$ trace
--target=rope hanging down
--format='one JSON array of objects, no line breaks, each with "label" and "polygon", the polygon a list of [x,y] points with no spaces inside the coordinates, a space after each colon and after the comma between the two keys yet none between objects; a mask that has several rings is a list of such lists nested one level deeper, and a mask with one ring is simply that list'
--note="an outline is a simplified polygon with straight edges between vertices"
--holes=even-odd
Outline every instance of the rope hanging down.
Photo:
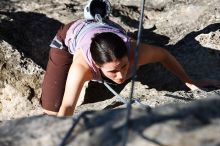
[{"label": "rope hanging down", "polygon": [[129,103],[127,104],[127,108],[126,123],[123,135],[123,141],[122,146],[126,146],[126,144],[128,137],[129,125],[129,121],[131,113],[131,111],[132,105],[131,107],[133,95],[134,89],[134,85],[136,77],[138,62],[139,53],[139,49],[141,41],[141,36],[143,27],[143,23],[144,11],[145,0],[142,0],[141,3],[141,13],[139,22],[139,26],[137,40],[137,44],[134,54],[134,67],[132,81],[130,93],[129,99]]}]

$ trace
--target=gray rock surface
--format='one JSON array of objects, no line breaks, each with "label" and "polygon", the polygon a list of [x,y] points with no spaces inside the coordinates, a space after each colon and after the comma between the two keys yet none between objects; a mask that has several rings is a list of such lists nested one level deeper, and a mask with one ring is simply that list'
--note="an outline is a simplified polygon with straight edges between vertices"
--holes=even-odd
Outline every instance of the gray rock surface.
[{"label": "gray rock surface", "polygon": [[[38,101],[41,93],[41,85],[45,68],[47,63],[49,44],[56,32],[58,27],[63,23],[67,23],[83,16],[82,10],[87,1],[72,1],[68,0],[62,1],[36,1],[34,0],[30,2],[25,0],[15,1],[6,1],[4,0],[0,2],[0,37],[1,59],[0,104],[0,120],[4,120],[14,118],[33,115],[41,113]],[[162,0],[158,1],[146,1],[143,41],[153,44],[161,46],[169,50],[181,63],[192,78],[197,79],[209,78],[214,79],[220,79],[219,53],[220,43],[219,45],[220,4],[218,0],[214,0],[207,2],[206,0],[182,1],[177,1]],[[195,99],[206,96],[206,94],[212,94],[220,91],[217,89],[207,89],[198,96],[193,96],[194,93],[188,92],[186,88],[175,76],[158,64],[152,64],[142,67],[138,73],[138,77],[137,86],[134,97],[146,102],[151,106],[174,102],[168,95],[174,95],[178,97],[188,98],[188,95]],[[123,5],[120,1],[111,1],[113,8],[111,19],[122,25],[129,33],[131,37],[135,37],[137,33],[138,20],[140,11],[139,7],[140,3],[136,1],[123,1]],[[113,96],[104,86],[96,83],[89,83],[82,95],[86,97],[84,102],[89,104],[77,108],[77,112],[92,108],[100,110],[115,103],[115,98],[111,99]],[[113,87],[124,96],[128,98],[130,87],[129,83],[121,86]],[[176,102],[182,102],[177,97]],[[163,99],[168,101],[164,103]]]},{"label": "gray rock surface", "polygon": [[[192,102],[188,104],[171,104],[155,108],[148,112],[142,109],[133,108],[129,122],[128,137],[127,146],[133,145],[162,146],[218,146],[220,143],[220,126],[219,128],[220,120],[220,99],[215,97]],[[43,115],[35,116],[28,118],[23,118],[12,121],[5,121],[1,124],[0,131],[0,142],[1,146],[30,146],[28,145],[37,146],[52,146],[59,145],[69,129],[76,120],[71,118],[59,118]],[[126,129],[126,109],[122,108],[122,109],[107,110],[93,113],[84,114],[75,127],[73,131],[70,132],[70,136],[67,143],[68,146],[114,146],[122,145],[123,139],[125,138],[123,135]]]},{"label": "gray rock surface", "polygon": [[[65,132],[71,124],[71,119],[62,119],[45,116],[35,116],[43,113],[38,101],[41,95],[41,85],[48,58],[49,45],[57,30],[62,23],[67,23],[73,20],[83,17],[83,8],[87,0],[34,0],[30,1],[24,0],[0,0],[0,119],[4,124],[0,123],[2,131],[0,141],[5,145],[15,145],[15,142],[19,145],[25,145],[32,143],[32,145],[44,145],[46,140],[48,145],[53,145],[59,143]],[[192,78],[198,80],[207,78],[220,80],[220,0],[146,0],[144,23],[144,29],[142,38],[144,42],[160,46],[171,52],[180,62]],[[169,104],[177,104],[179,108],[183,106],[178,104],[190,104],[193,108],[192,102],[214,96],[219,96],[220,90],[212,87],[201,89],[203,90],[189,91],[184,84],[171,73],[158,63],[143,66],[138,72],[138,76],[135,85],[134,98],[151,107],[153,111],[159,109],[163,111],[162,105]],[[205,118],[212,120],[207,126],[203,126],[196,128],[191,131],[176,133],[175,124],[181,125],[179,122],[190,124],[194,123],[191,128],[202,122],[192,115],[188,114],[186,119],[177,118],[159,122],[155,122],[157,126],[147,126],[146,136],[149,142],[147,145],[154,145],[155,139],[165,145],[180,145],[180,141],[184,145],[219,145],[214,136],[218,136],[219,124],[219,111],[215,110],[216,119],[211,117],[204,110],[198,112]],[[99,110],[117,108],[122,108],[125,106],[101,84],[91,82],[87,85],[85,85],[81,97],[85,97],[84,104],[76,108],[76,115],[87,110]],[[130,1],[110,0],[113,7],[111,19],[123,26],[131,37],[136,38],[140,11],[140,1]],[[130,90],[131,82],[130,81],[120,86],[111,86],[127,100]],[[33,125],[37,122],[42,123],[43,127],[36,126],[36,135],[27,130],[28,124]],[[124,110],[118,109],[112,111],[100,113],[103,117],[105,113],[119,113],[123,116]],[[207,101],[207,109],[212,110],[212,103],[214,104],[213,108],[219,105],[219,100],[216,104],[212,101]],[[23,135],[12,130],[10,126],[15,128],[18,132],[20,126],[27,131]],[[134,142],[146,137],[137,137],[133,134],[132,145],[137,144]],[[195,144],[188,143],[183,139],[189,139],[195,136]],[[198,133],[209,133],[204,135],[213,135],[209,140]],[[44,131],[51,131],[45,128],[50,128],[56,132],[46,135]],[[137,115],[151,116],[142,111]],[[18,141],[12,141],[18,137],[22,139],[20,144]],[[33,141],[24,141],[26,135]],[[4,121],[20,118],[24,118],[4,123]],[[147,131],[157,131],[153,134],[148,135]],[[97,129],[99,134],[102,134],[103,129]],[[57,127],[61,125],[63,129],[57,129],[53,127]],[[197,104],[193,110],[200,109]],[[160,130],[164,128],[165,132],[160,134]],[[82,135],[89,137],[88,133]],[[4,134],[9,136],[1,138]],[[133,112],[139,113],[138,109]],[[138,107],[135,103],[133,107]],[[95,116],[100,114],[96,112]],[[80,141],[80,137],[76,140]]]}]

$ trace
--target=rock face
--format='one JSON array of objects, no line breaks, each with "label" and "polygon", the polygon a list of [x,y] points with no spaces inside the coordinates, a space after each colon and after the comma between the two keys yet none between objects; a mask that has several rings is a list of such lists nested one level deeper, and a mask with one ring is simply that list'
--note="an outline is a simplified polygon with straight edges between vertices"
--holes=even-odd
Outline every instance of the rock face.
[{"label": "rock face", "polygon": [[[0,49],[1,53],[0,58],[1,61],[0,66],[1,70],[0,79],[0,120],[10,119],[42,113],[40,106],[38,102],[41,92],[41,85],[47,62],[49,45],[57,30],[62,23],[67,23],[75,19],[83,17],[83,8],[87,1],[69,0],[62,1],[40,0],[34,0],[30,2],[25,0],[15,1],[6,1],[2,0],[0,4]],[[208,2],[205,0],[183,1],[172,1],[168,0],[150,1],[147,0],[145,7],[144,29],[142,38],[145,42],[163,47],[170,51],[179,60],[186,70],[189,75],[194,79],[201,79],[205,78],[220,79],[219,50],[220,3],[216,0],[212,0]],[[198,93],[187,92],[186,88],[175,76],[165,69],[159,64],[150,64],[141,68],[138,73],[138,78],[134,97],[152,106],[173,102],[169,95],[188,99],[188,94],[193,99],[204,97],[208,94],[213,94],[220,91],[216,89],[207,89]],[[131,37],[136,37],[140,10],[140,1],[111,1],[113,9],[111,19],[123,26]],[[89,83],[82,95],[86,97],[85,102],[92,102],[95,104],[88,104],[77,108],[77,112],[94,108],[99,110],[111,106],[115,102],[112,94],[102,85],[95,83]],[[130,84],[124,84],[124,85],[113,87],[124,96],[128,98],[130,88]],[[175,102],[182,102],[179,99]],[[111,98],[106,101],[102,101]]]},{"label": "rock face", "polygon": [[[48,58],[49,45],[60,25],[71,21],[83,17],[83,10],[86,0],[34,0],[30,1],[26,0],[0,0],[0,121],[12,120],[23,117],[23,119],[8,122],[2,125],[0,132],[0,145],[15,145],[14,139],[18,137],[22,140],[20,144],[17,140],[17,145],[45,145],[46,140],[48,145],[53,145],[58,144],[65,132],[71,124],[71,119],[62,119],[44,116],[35,116],[43,113],[38,101],[41,95],[41,85]],[[151,145],[220,145],[215,136],[219,136],[219,110],[216,110],[219,105],[219,100],[203,101],[201,107],[198,103],[189,105],[190,109],[184,112],[183,117],[173,118],[176,113],[182,112],[178,110],[177,106],[169,108],[174,112],[169,114],[168,106],[164,106],[165,113],[167,120],[160,120],[164,116],[159,114],[164,110],[159,107],[166,104],[177,104],[181,108],[183,104],[213,96],[219,96],[220,90],[212,87],[202,89],[195,91],[188,91],[184,84],[160,64],[149,64],[140,68],[135,86],[134,97],[152,108],[153,113],[147,113],[144,111],[134,110],[132,116],[135,116],[134,122],[140,123],[135,135],[133,131],[129,140],[131,139],[131,145],[137,145],[138,139],[145,139],[144,144]],[[173,54],[180,62],[191,77],[197,80],[207,78],[220,80],[220,0],[146,0],[144,23],[144,28],[142,36],[142,41],[163,47]],[[85,97],[84,105],[79,106],[76,110],[76,115],[86,110],[96,110],[111,109],[117,107],[123,107],[121,102],[108,91],[103,85],[94,82],[90,82],[84,86],[85,89],[80,96]],[[110,0],[113,9],[111,19],[124,27],[127,31],[129,36],[136,38],[140,11],[140,1],[121,0]],[[88,118],[96,120],[100,116],[106,116],[113,114],[108,119],[112,120],[114,124],[103,125],[104,129],[99,129],[95,122],[90,125],[98,128],[93,138],[100,136],[107,129],[115,133],[116,136],[121,134],[120,127],[124,124],[122,119],[126,110],[118,109],[115,110],[97,113]],[[111,86],[124,97],[128,98],[131,84],[129,80],[127,83],[119,86]],[[35,125],[37,121],[43,125],[43,130],[50,131],[54,127],[62,125],[63,130],[54,128],[56,132],[45,135],[38,128],[42,125]],[[101,144],[110,133],[104,133],[102,141],[97,142],[91,140],[85,141],[91,144],[97,145]],[[88,133],[83,134],[75,139],[83,145],[87,145],[81,141],[81,137],[89,137],[93,130]],[[112,138],[108,145],[119,145],[117,137]],[[32,134],[28,129],[29,124],[35,130],[36,134]],[[22,136],[27,136],[34,141],[23,140]],[[195,143],[184,140],[194,137]],[[145,123],[137,119],[142,118],[150,122]],[[190,114],[189,110],[196,111],[196,115]],[[19,128],[23,129],[24,135],[20,135]],[[47,140],[54,136],[56,137],[50,141]],[[16,128],[14,132],[9,126]],[[204,133],[205,137],[196,133]],[[173,126],[179,130],[173,130]],[[3,134],[8,136],[2,138]],[[17,126],[17,122],[22,124]]]},{"label": "rock face", "polygon": [[32,115],[35,113],[38,114],[42,113],[38,100],[41,90],[40,91],[41,82],[43,75],[43,69],[36,65],[32,60],[28,58],[24,58],[17,50],[13,48],[7,42],[3,41],[0,44],[0,54],[2,55],[0,69],[1,67],[1,72],[0,76],[1,80],[0,89],[0,116],[0,120],[5,120],[18,117],[22,117]]},{"label": "rock face", "polygon": [[[130,128],[126,129],[126,109],[117,109],[98,112],[92,113],[94,112],[87,113],[82,116],[76,125],[73,131],[70,132],[70,135],[67,139],[66,145],[71,146],[101,146],[105,145],[110,146],[121,146],[128,133],[128,138],[127,145],[141,145],[156,146],[160,145],[163,146],[167,145],[172,146],[218,146],[220,143],[220,126],[219,128],[220,120],[220,99],[218,98],[209,97],[209,99],[191,102],[190,104],[172,104],[155,108],[150,111],[134,108],[131,113],[130,119],[128,124]],[[43,146],[45,145],[50,146],[59,145],[73,123],[76,123],[76,119],[68,118],[58,118],[40,115],[41,116],[35,116],[28,118],[17,119],[13,121],[3,122],[0,128],[0,142],[1,146]],[[125,131],[127,133],[123,136]]]}]

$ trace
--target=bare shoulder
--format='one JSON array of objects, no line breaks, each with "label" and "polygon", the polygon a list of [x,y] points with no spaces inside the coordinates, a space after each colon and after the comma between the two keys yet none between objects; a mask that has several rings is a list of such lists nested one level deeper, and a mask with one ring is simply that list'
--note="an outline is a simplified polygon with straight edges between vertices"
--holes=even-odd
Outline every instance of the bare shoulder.
[{"label": "bare shoulder", "polygon": [[[138,67],[139,66],[150,63],[156,62],[160,60],[165,52],[164,52],[165,50],[164,49],[157,46],[144,43],[141,43],[139,47],[138,63]],[[132,50],[135,54],[135,50],[137,47],[136,41],[135,40],[131,42]]]},{"label": "bare shoulder", "polygon": [[[139,56],[143,54],[144,55],[149,55],[157,50],[159,47],[152,45],[144,43],[140,43],[140,45],[138,49],[140,50],[138,50],[139,52]],[[134,40],[132,40],[131,43],[131,49],[134,54],[135,52],[135,51],[137,48],[137,42]]]},{"label": "bare shoulder", "polygon": [[84,76],[82,77],[86,79],[84,80],[91,80],[93,76],[92,75],[91,69],[90,68],[83,55],[81,51],[80,50],[79,48],[78,51],[75,53],[71,67],[74,71],[75,72],[76,72],[78,76]]}]

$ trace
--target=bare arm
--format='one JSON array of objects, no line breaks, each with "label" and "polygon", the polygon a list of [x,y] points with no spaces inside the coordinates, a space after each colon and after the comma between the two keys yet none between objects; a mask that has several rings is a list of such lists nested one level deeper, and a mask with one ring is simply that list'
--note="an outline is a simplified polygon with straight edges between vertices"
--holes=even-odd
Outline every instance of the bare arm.
[{"label": "bare arm", "polygon": [[[199,89],[198,87],[204,87],[211,86],[219,88],[220,86],[220,81],[216,80],[205,79],[200,81],[193,81],[187,74],[180,63],[176,60],[176,58],[167,51],[165,49],[151,45],[143,44],[140,45],[139,58],[139,66],[146,64],[155,62],[159,62],[163,64],[166,68],[176,75],[181,81],[185,83],[187,87],[188,87],[192,90]],[[136,44],[134,41],[132,45],[134,49],[134,47]]]},{"label": "bare arm", "polygon": [[64,95],[62,103],[59,111],[57,116],[69,116],[73,115],[74,110],[79,97],[79,95],[83,86],[84,82],[91,79],[91,73],[89,69],[80,64],[76,63],[72,63],[67,78]]},{"label": "bare arm", "polygon": [[143,44],[140,45],[139,58],[139,66],[150,63],[159,62],[169,70],[173,73],[183,82],[191,89],[192,89],[196,88],[197,87],[191,84],[193,84],[193,80],[189,77],[181,65],[176,59],[173,55],[172,55],[166,50],[162,48],[151,45]]}]

